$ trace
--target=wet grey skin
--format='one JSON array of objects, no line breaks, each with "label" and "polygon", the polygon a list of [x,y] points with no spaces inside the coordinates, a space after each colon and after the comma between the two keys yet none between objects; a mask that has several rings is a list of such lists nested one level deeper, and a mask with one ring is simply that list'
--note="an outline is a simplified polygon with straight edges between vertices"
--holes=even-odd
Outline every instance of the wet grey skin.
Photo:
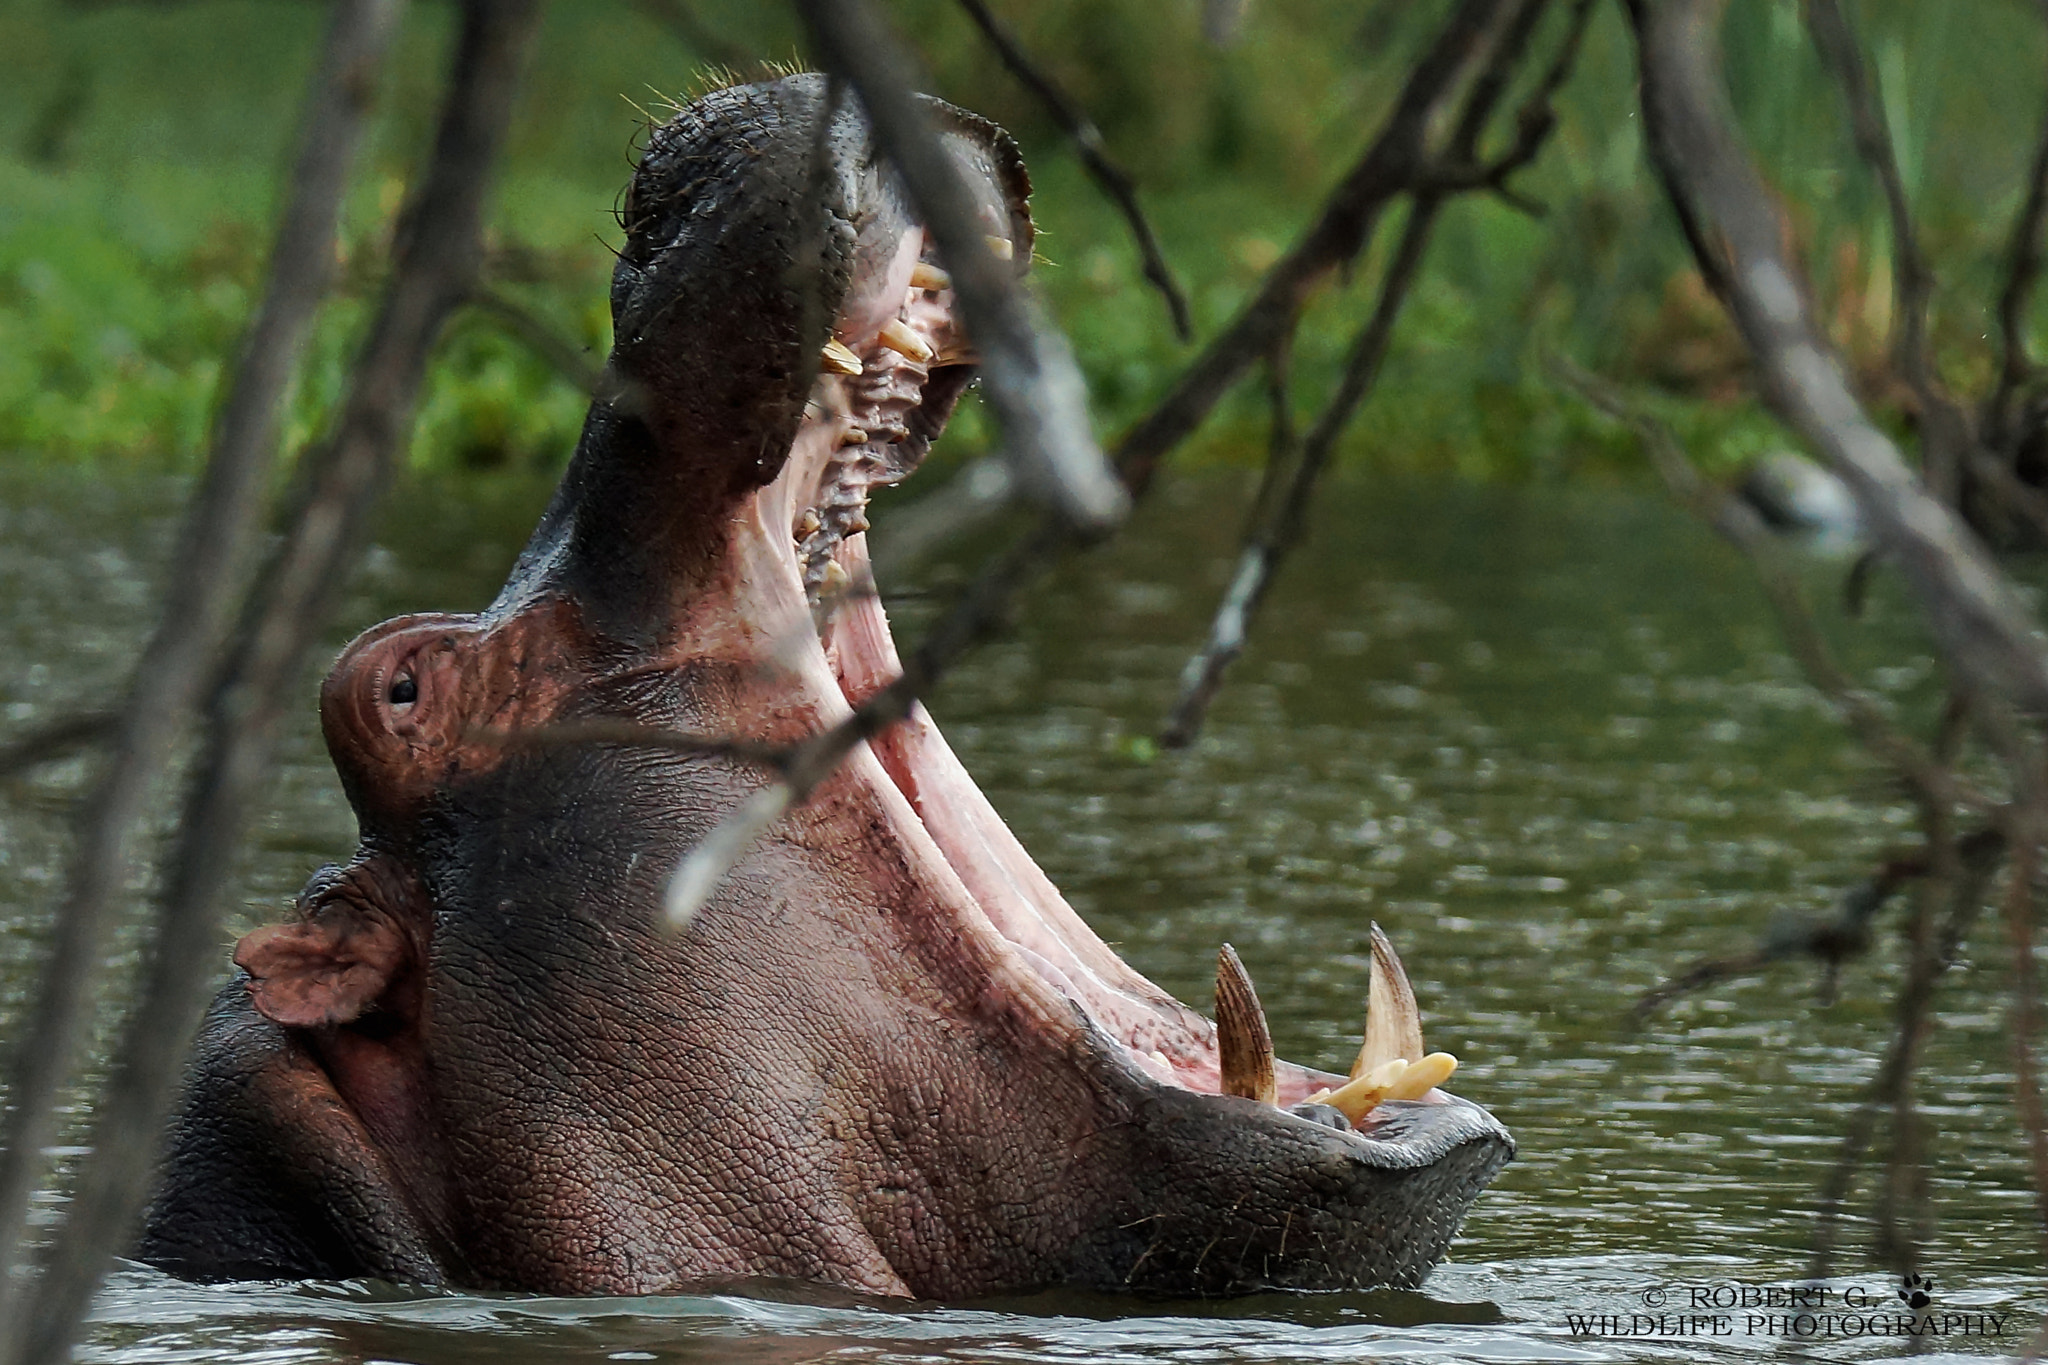
[{"label": "wet grey skin", "polygon": [[[1514,1144],[1484,1109],[1442,1092],[1378,1106],[1354,1128],[1303,1102],[1344,1078],[1276,1062],[1276,1104],[1219,1094],[1215,1027],[1122,963],[1057,897],[921,713],[861,751],[755,846],[681,933],[657,926],[667,879],[686,853],[768,777],[733,757],[546,739],[549,727],[590,718],[788,742],[830,723],[885,681],[894,657],[873,595],[820,601],[818,563],[858,584],[867,564],[855,508],[868,484],[910,474],[971,376],[971,356],[914,216],[851,109],[820,134],[822,82],[797,78],[712,93],[654,132],[622,211],[627,238],[613,282],[615,397],[595,403],[561,488],[497,600],[481,614],[408,616],[370,630],[343,654],[322,690],[322,729],[361,828],[356,856],[313,877],[291,922],[247,935],[202,1034],[138,1255],[186,1278],[359,1277],[546,1293],[647,1293],[782,1276],[881,1294],[956,1299],[1062,1283],[1172,1295],[1420,1284]],[[988,230],[1022,270],[1032,255],[1027,180],[1013,144],[994,125],[935,103],[928,107],[978,190]],[[820,373],[829,329],[861,372]],[[818,196],[809,167],[816,146],[830,155]]]}]

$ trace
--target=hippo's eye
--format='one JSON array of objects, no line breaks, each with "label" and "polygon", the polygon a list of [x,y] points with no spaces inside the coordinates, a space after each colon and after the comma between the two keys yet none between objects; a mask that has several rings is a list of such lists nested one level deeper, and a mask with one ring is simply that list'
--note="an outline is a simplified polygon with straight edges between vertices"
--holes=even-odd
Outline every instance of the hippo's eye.
[{"label": "hippo's eye", "polygon": [[418,689],[416,681],[410,674],[404,674],[395,679],[389,688],[388,697],[390,703],[395,706],[403,706],[413,704],[418,698]]}]

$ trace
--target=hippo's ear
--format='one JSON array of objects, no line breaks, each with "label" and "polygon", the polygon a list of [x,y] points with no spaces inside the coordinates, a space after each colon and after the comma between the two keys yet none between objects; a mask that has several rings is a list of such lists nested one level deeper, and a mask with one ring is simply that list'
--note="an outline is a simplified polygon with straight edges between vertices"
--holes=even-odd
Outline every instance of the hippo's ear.
[{"label": "hippo's ear", "polygon": [[273,1021],[293,1028],[351,1023],[380,1002],[409,965],[410,949],[405,935],[387,916],[347,906],[329,905],[315,917],[297,924],[266,926],[241,938],[233,960],[252,977],[247,988],[258,1011]]}]

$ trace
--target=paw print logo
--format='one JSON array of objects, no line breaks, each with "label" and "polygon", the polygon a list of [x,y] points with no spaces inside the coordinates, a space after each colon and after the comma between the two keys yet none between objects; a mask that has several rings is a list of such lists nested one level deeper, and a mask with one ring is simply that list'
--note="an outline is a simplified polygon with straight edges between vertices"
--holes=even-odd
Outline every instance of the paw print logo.
[{"label": "paw print logo", "polygon": [[1897,1293],[1899,1298],[1915,1311],[1926,1309],[1932,1302],[1931,1296],[1935,1286],[1934,1278],[1915,1272],[1904,1275]]}]

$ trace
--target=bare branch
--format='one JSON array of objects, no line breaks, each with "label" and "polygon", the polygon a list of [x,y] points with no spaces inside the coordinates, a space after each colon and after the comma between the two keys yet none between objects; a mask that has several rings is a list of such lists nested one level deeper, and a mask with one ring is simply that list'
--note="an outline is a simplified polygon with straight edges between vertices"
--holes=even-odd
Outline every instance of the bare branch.
[{"label": "bare branch", "polygon": [[[1177,699],[1160,737],[1166,747],[1185,747],[1195,735],[1230,663],[1239,655],[1275,571],[1302,538],[1313,493],[1343,433],[1377,378],[1408,290],[1419,270],[1433,225],[1447,191],[1436,190],[1437,173],[1432,166],[1419,173],[1420,184],[1395,255],[1384,276],[1375,311],[1354,342],[1340,384],[1311,431],[1277,501],[1262,493],[1253,528],[1246,535],[1236,574],[1213,621],[1209,640],[1184,669]],[[1440,162],[1451,165],[1474,165],[1476,145],[1498,101],[1504,93],[1547,6],[1547,0],[1525,0],[1516,9],[1472,84]],[[1550,95],[1568,70],[1587,12],[1582,2],[1560,52],[1519,120],[1525,135],[1532,137],[1530,156],[1548,132]]]},{"label": "bare branch", "polygon": [[309,490],[279,557],[251,597],[227,670],[208,702],[209,729],[170,855],[156,950],[144,970],[141,1000],[124,1031],[77,1190],[32,1303],[8,1323],[8,1365],[52,1365],[65,1358],[91,1297],[139,1211],[180,1069],[207,995],[222,894],[249,806],[268,769],[277,726],[307,653],[330,615],[361,542],[364,523],[405,441],[428,355],[447,318],[469,293],[479,257],[484,198],[510,116],[538,12],[535,0],[468,0],[431,162],[402,220],[394,269],[333,434],[313,457]]},{"label": "bare branch", "polygon": [[1954,506],[1960,493],[1965,456],[1975,442],[1967,416],[1939,380],[1929,347],[1928,316],[1934,280],[1921,250],[1888,125],[1877,104],[1860,45],[1838,0],[1805,0],[1806,22],[1822,59],[1840,86],[1856,146],[1878,181],[1887,204],[1897,292],[1890,349],[1892,365],[1910,388],[1920,409],[1923,441],[1923,468],[1933,494]]},{"label": "bare branch", "polygon": [[1084,384],[1065,342],[1017,282],[1015,268],[996,259],[963,172],[936,138],[917,96],[911,63],[866,0],[796,0],[827,68],[850,81],[864,103],[878,143],[898,169],[949,272],[966,325],[981,358],[984,392],[1003,432],[1005,454],[1015,465],[1021,485],[1083,535],[1102,535],[1122,521],[1129,500],[1104,459],[1089,422]]},{"label": "bare branch", "polygon": [[1135,184],[1127,172],[1111,158],[1099,129],[1080,106],[1044,69],[1034,62],[1010,29],[980,0],[958,0],[961,6],[981,29],[1007,69],[1035,93],[1073,143],[1087,173],[1120,210],[1139,249],[1145,277],[1156,287],[1167,305],[1177,337],[1184,342],[1192,340],[1193,330],[1188,303],[1166,260],[1150,224],[1138,202]]},{"label": "bare branch", "polygon": [[2038,1209],[2044,1238],[2048,1238],[2048,1114],[2044,1114],[2039,1071],[2031,1041],[2039,1035],[2041,1019],[2034,939],[2036,879],[2041,869],[2041,830],[2038,810],[2024,807],[2015,817],[2014,852],[2002,907],[2012,960],[2013,982],[2009,1031],[2014,1071],[2014,1104],[2026,1133]]},{"label": "bare branch", "polygon": [[1212,623],[1208,641],[1183,670],[1177,700],[1162,731],[1161,742],[1169,748],[1190,744],[1221,684],[1223,673],[1240,652],[1276,568],[1299,542],[1313,490],[1343,430],[1375,380],[1391,340],[1394,323],[1420,265],[1437,210],[1435,198],[1423,198],[1414,204],[1372,317],[1353,342],[1339,387],[1303,444],[1284,493],[1268,518],[1247,536],[1237,570]]},{"label": "bare branch", "polygon": [[604,368],[591,362],[585,349],[517,300],[486,286],[472,288],[466,301],[470,307],[497,324],[585,393],[598,398],[614,398],[616,386],[610,382]]},{"label": "bare branch", "polygon": [[1057,514],[1049,514],[1008,551],[991,559],[967,590],[905,660],[902,673],[832,727],[770,754],[765,763],[779,774],[774,782],[741,804],[686,856],[672,877],[666,902],[665,921],[673,932],[686,928],[737,862],[784,811],[805,801],[856,746],[878,735],[903,718],[963,653],[993,632],[1006,617],[1017,593],[1042,576],[1061,555],[1081,542]]},{"label": "bare branch", "polygon": [[1961,804],[1986,814],[1998,809],[1998,803],[1957,776],[1915,739],[1898,729],[1880,705],[1840,665],[1808,608],[1797,576],[1788,565],[1773,534],[1746,503],[1702,479],[1671,430],[1633,405],[1615,386],[1557,356],[1550,361],[1551,371],[1595,408],[1633,427],[1662,478],[1679,501],[1741,550],[1750,561],[1788,647],[1809,681],[1831,704],[1864,746],[1894,769],[1923,803]]},{"label": "bare branch", "polygon": [[2023,201],[2014,221],[2007,252],[2006,278],[1998,303],[2002,359],[1998,385],[1987,407],[1991,438],[2005,448],[2002,452],[2009,460],[2018,433],[2012,404],[2035,368],[2026,348],[2026,316],[2041,266],[2041,240],[2044,218],[2048,218],[2048,113],[2044,115]]},{"label": "bare branch", "polygon": [[1382,131],[1327,199],[1314,222],[1266,276],[1255,296],[1184,371],[1170,393],[1121,439],[1115,455],[1119,471],[1135,497],[1143,495],[1165,455],[1194,432],[1226,392],[1290,330],[1307,302],[1330,278],[1356,258],[1388,203],[1417,184],[1425,169],[1428,133],[1496,29],[1506,0],[1462,0],[1413,71]]},{"label": "bare branch", "polygon": [[1574,70],[1592,12],[1592,0],[1575,0],[1564,34],[1545,74],[1517,111],[1515,141],[1491,161],[1479,162],[1467,148],[1459,161],[1447,161],[1430,175],[1429,187],[1445,194],[1475,189],[1488,189],[1512,205],[1535,216],[1542,216],[1543,206],[1516,194],[1505,183],[1512,174],[1532,163],[1554,131],[1557,120],[1554,100]]},{"label": "bare branch", "polygon": [[[209,462],[185,518],[163,615],[141,659],[113,732],[107,764],[83,807],[50,957],[40,973],[42,984],[11,1060],[8,1114],[0,1138],[0,1359],[19,1359],[23,1313],[14,1266],[23,1253],[29,1199],[46,1169],[44,1153],[55,1137],[57,1100],[90,1030],[91,990],[113,901],[125,891],[130,866],[129,835],[212,673],[258,528],[281,402],[334,269],[336,231],[344,192],[400,6],[396,0],[347,0],[335,9],[307,98],[291,182],[262,303],[242,345],[230,389],[213,432]],[[68,1324],[54,1350],[70,1341]]]},{"label": "bare branch", "polygon": [[1787,249],[1787,232],[1776,202],[1744,152],[1717,75],[1713,25],[1720,8],[1709,0],[1628,0],[1637,31],[1648,142],[1667,191],[1688,222],[1696,253],[1753,353],[1767,402],[1833,467],[1855,497],[1864,521],[1920,598],[1925,618],[1952,667],[1975,687],[2013,698],[2030,711],[2048,710],[2048,665],[2031,616],[2012,586],[1953,510],[1931,496],[1908,469],[1892,442],[1865,414],[1815,325],[1801,271]]},{"label": "bare branch", "polygon": [[0,778],[16,776],[33,768],[69,757],[76,752],[102,744],[118,733],[120,717],[114,712],[84,712],[56,718],[0,745]]}]

